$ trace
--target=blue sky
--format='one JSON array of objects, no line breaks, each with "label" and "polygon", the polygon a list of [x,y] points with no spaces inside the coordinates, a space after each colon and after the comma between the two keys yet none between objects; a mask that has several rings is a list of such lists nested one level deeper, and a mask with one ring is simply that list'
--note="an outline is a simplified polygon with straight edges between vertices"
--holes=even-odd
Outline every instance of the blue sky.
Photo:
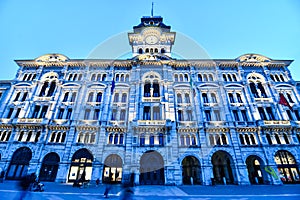
[{"label": "blue sky", "polygon": [[[32,59],[47,53],[60,53],[72,58],[86,58],[95,47],[113,36],[126,32],[131,31],[133,26],[139,24],[141,16],[150,15],[152,0],[83,0],[25,0],[0,0],[0,80],[14,79],[18,67],[13,60],[18,59]],[[300,0],[213,0],[208,1],[200,0],[154,0],[154,15],[163,16],[165,24],[171,25],[173,31],[183,34],[199,44],[208,54],[211,58],[220,59],[234,59],[245,53],[258,53],[273,59],[290,59],[295,61],[289,66],[295,80],[300,80]],[[127,49],[131,50],[128,43]]]}]

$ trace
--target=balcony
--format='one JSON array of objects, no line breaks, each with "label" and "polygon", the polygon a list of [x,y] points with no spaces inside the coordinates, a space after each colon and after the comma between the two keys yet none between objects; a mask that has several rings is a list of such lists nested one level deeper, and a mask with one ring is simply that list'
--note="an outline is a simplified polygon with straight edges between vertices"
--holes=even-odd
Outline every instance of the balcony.
[{"label": "balcony", "polygon": [[126,125],[125,121],[109,121],[109,125],[111,126],[124,127]]},{"label": "balcony", "polygon": [[34,99],[34,101],[47,101],[47,102],[52,100],[52,97],[41,97],[35,96]]},{"label": "balcony", "polygon": [[197,122],[195,121],[178,121],[177,124],[179,127],[196,127],[197,126]]},{"label": "balcony", "polygon": [[45,124],[48,122],[48,119],[38,118],[20,118],[15,122],[20,123],[26,123]]},{"label": "balcony", "polygon": [[142,101],[145,102],[160,102],[161,101],[161,97],[142,97]]},{"label": "balcony", "polygon": [[255,101],[266,102],[272,102],[272,98],[267,98],[261,97],[263,98],[254,98]]},{"label": "balcony", "polygon": [[203,103],[203,106],[210,107],[218,106],[220,104],[216,103]]},{"label": "balcony", "polygon": [[10,118],[2,118],[1,117],[0,122],[6,124],[12,121],[11,120]]},{"label": "balcony", "polygon": [[59,125],[63,125],[68,124],[70,123],[67,123],[71,121],[68,119],[56,119],[52,120],[53,123]]},{"label": "balcony", "polygon": [[213,127],[211,126],[218,127],[226,126],[226,122],[224,121],[208,121],[210,122],[205,122],[205,126],[208,127]]},{"label": "balcony", "polygon": [[166,120],[138,120],[138,126],[165,126],[166,124]]},{"label": "balcony", "polygon": [[265,126],[279,126],[277,125],[286,126],[290,126],[291,124],[289,120],[260,120],[259,122],[258,120],[258,125]]}]

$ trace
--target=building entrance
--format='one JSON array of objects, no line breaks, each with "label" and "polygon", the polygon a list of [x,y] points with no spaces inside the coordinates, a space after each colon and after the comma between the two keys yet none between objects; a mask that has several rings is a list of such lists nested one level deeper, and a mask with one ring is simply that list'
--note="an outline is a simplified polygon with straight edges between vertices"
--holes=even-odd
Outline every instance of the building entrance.
[{"label": "building entrance", "polygon": [[55,181],[58,169],[60,160],[59,156],[55,153],[49,153],[44,157],[41,169],[39,175],[39,179],[42,181],[46,181],[53,182]]},{"label": "building entrance", "polygon": [[200,184],[201,182],[201,173],[200,164],[197,158],[196,158],[192,156],[188,156],[184,158],[182,162],[182,180],[183,184]]},{"label": "building entrance", "polygon": [[119,155],[114,154],[109,156],[105,159],[104,165],[102,181],[105,183],[121,183],[122,179],[122,160]]},{"label": "building entrance", "polygon": [[139,180],[141,185],[160,185],[164,184],[164,162],[162,157],[158,152],[154,151],[148,151],[142,155],[140,162],[140,176]]}]

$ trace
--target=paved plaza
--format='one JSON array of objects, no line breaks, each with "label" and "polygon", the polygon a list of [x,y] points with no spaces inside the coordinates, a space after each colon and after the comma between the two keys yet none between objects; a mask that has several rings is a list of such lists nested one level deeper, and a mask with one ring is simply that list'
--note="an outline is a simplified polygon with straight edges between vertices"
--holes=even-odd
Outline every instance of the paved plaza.
[{"label": "paved plaza", "polygon": [[[283,185],[279,186],[265,185],[236,186],[232,185],[223,186],[201,186],[197,185],[189,186],[154,186],[140,186],[134,187],[134,194],[130,198],[136,200],[153,199],[157,200],[164,199],[185,199],[194,200],[198,199],[203,200],[226,199],[236,200],[269,199],[288,199],[290,200],[295,199],[300,199],[300,185]],[[45,182],[45,192],[28,192],[25,200],[38,200],[42,199],[49,200],[71,200],[75,199],[84,200],[104,199],[103,194],[105,189],[105,185],[99,185],[97,188],[96,185],[90,185],[85,188],[75,188],[70,184],[61,183]],[[0,183],[0,199],[19,199],[20,193],[17,181],[5,181],[4,183]],[[122,187],[119,185],[114,185],[109,195],[109,199],[122,199]]]}]

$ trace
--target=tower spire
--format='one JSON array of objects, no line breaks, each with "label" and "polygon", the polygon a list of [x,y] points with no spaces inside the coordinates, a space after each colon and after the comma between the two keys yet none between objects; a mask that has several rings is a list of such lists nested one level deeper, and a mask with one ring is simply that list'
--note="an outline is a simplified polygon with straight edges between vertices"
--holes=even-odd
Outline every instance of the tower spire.
[{"label": "tower spire", "polygon": [[154,3],[152,2],[151,17],[153,17],[153,9]]}]

